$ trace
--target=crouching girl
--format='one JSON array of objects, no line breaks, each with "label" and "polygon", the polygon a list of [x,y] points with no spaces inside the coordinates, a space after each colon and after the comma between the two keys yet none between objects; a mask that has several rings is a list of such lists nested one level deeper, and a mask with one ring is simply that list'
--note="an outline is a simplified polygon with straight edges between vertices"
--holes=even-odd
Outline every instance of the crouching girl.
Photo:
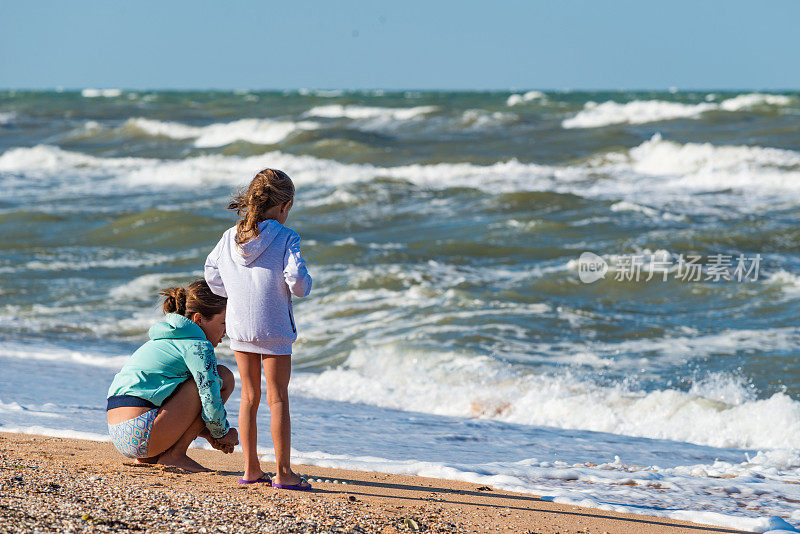
[{"label": "crouching girl", "polygon": [[192,472],[209,471],[186,455],[186,451],[193,440],[199,436],[207,439],[214,448],[229,454],[239,442],[237,430],[229,426],[224,404],[234,389],[234,376],[228,368],[217,364],[214,349],[225,334],[225,315],[227,299],[213,294],[204,280],[198,280],[188,286],[165,289],[160,294],[166,297],[163,304],[164,318],[149,329],[150,340],[136,351],[115,377],[108,391],[107,414],[110,435],[115,446],[123,455],[136,459],[136,463],[155,463],[177,467]]}]

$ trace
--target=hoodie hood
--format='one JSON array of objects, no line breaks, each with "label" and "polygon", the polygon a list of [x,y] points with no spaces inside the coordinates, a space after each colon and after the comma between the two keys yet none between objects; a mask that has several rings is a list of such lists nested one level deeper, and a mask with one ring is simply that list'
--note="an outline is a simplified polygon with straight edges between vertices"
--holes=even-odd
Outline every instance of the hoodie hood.
[{"label": "hoodie hood", "polygon": [[233,243],[231,243],[232,259],[238,264],[246,266],[250,264],[254,261],[266,250],[267,250],[283,227],[278,221],[271,219],[259,223],[259,236],[241,245],[235,244],[235,238],[236,234],[235,229],[230,233]]},{"label": "hoodie hood", "polygon": [[205,332],[195,323],[182,315],[171,313],[165,316],[164,320],[156,323],[151,327],[148,334],[151,340],[166,339],[195,339],[206,340]]}]

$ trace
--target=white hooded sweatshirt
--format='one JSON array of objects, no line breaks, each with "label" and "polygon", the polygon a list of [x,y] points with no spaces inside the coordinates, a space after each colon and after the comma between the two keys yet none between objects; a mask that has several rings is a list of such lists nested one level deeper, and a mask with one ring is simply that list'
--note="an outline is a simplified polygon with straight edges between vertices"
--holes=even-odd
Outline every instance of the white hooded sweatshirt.
[{"label": "white hooded sweatshirt", "polygon": [[205,279],[214,293],[228,298],[226,318],[226,331],[231,341],[230,346],[236,351],[278,355],[291,354],[292,344],[297,337],[292,307],[292,294],[303,298],[311,292],[312,278],[308,273],[298,245],[300,238],[296,232],[274,220],[259,222],[259,236],[240,246],[235,242],[236,227],[228,229],[208,256],[205,265]]}]

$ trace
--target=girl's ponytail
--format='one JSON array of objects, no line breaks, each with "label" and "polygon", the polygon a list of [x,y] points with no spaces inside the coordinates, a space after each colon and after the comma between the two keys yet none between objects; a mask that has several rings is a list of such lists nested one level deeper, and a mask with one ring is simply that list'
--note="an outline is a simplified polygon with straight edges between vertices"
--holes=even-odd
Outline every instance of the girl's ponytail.
[{"label": "girl's ponytail", "polygon": [[237,213],[241,218],[237,224],[236,243],[241,245],[259,236],[258,224],[267,219],[265,214],[271,207],[292,201],[294,197],[295,190],[292,180],[282,171],[275,169],[264,169],[255,176],[247,188],[239,192],[228,205],[228,209]]}]

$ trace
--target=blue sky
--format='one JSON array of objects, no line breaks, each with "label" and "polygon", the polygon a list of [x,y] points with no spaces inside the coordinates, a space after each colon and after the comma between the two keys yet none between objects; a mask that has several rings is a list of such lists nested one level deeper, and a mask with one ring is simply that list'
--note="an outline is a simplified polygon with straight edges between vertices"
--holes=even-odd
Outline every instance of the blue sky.
[{"label": "blue sky", "polygon": [[800,89],[796,23],[800,18],[800,2],[793,0],[769,0],[762,2],[694,0],[648,1],[461,1],[409,0],[398,2],[340,0],[321,2],[296,2],[173,0],[126,2],[107,0],[40,1],[0,3],[0,88],[95,87],[197,89],[377,88],[388,89],[664,89],[672,86],[684,89]]}]

